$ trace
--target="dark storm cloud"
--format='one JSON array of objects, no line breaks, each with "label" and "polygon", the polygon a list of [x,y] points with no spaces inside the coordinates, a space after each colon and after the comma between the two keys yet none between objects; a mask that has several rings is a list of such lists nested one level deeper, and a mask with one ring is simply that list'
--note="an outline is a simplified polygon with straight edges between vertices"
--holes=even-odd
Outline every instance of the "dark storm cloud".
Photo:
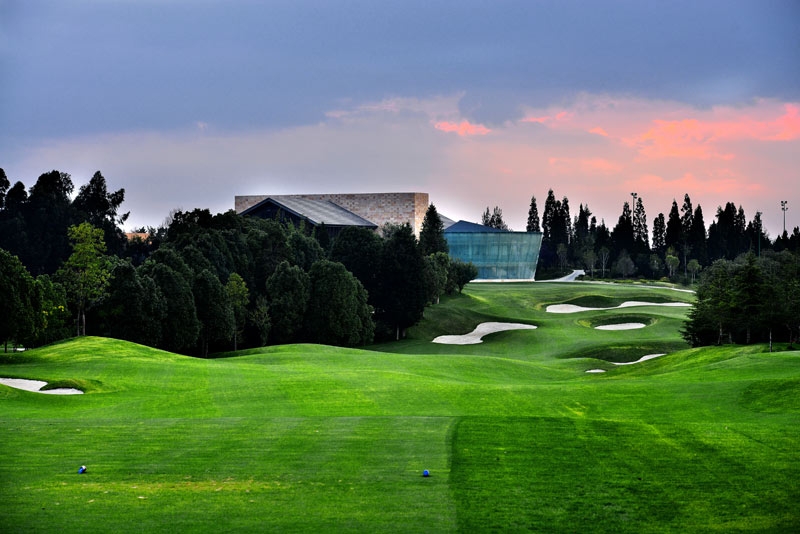
[{"label": "dark storm cloud", "polygon": [[201,121],[223,129],[272,128],[316,122],[342,101],[373,101],[395,95],[427,96],[463,92],[462,111],[469,118],[491,124],[519,116],[521,104],[544,106],[583,91],[679,100],[698,106],[743,102],[758,96],[797,100],[800,89],[800,9],[797,2],[485,2],[481,1],[437,2],[405,0],[401,2],[150,2],[146,1],[12,2],[3,6],[2,51],[3,82],[0,91],[0,138],[7,142],[29,137],[85,134],[105,131],[182,129]]}]

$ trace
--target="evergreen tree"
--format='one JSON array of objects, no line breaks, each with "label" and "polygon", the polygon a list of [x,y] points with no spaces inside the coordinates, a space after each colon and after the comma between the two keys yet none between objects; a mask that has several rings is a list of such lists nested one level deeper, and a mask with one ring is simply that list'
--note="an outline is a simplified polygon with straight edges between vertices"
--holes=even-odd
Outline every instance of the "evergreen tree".
[{"label": "evergreen tree", "polygon": [[482,225],[503,230],[508,230],[508,227],[504,221],[502,214],[502,210],[497,206],[495,206],[490,216],[489,209],[488,206],[482,217]]},{"label": "evergreen tree", "polygon": [[703,272],[697,291],[697,299],[689,313],[682,334],[685,340],[693,346],[709,345],[713,343],[721,344],[733,321],[732,312],[732,290],[731,279],[733,275],[733,267],[730,262],[723,260],[718,260]]},{"label": "evergreen tree", "polygon": [[203,358],[208,356],[211,344],[218,342],[226,342],[232,338],[236,327],[233,309],[231,305],[224,287],[212,271],[205,269],[196,276],[192,290],[195,302],[195,306],[200,327],[198,339],[200,346],[200,353]]},{"label": "evergreen tree", "polygon": [[557,202],[552,189],[550,189],[547,196],[542,217],[542,225],[543,241],[550,242],[552,241],[552,232],[553,222],[557,215],[556,211],[557,207]]},{"label": "evergreen tree", "polygon": [[683,228],[678,208],[677,202],[674,199],[668,216],[665,234],[665,244],[666,248],[673,248],[679,251],[682,241],[683,243]]},{"label": "evergreen tree", "polygon": [[535,196],[532,196],[528,214],[526,229],[527,232],[541,232],[540,221],[538,211],[537,204]]},{"label": "evergreen tree", "polygon": [[411,228],[407,223],[400,226],[387,238],[382,250],[378,279],[379,287],[375,310],[376,318],[392,331],[396,340],[404,335],[405,329],[417,323],[422,317],[426,300],[425,284],[423,276],[424,266],[422,256],[419,251]]},{"label": "evergreen tree", "polygon": [[650,249],[646,214],[642,197],[638,196],[637,199],[635,208],[633,214],[633,224],[634,238],[636,245],[635,250],[640,253],[644,253],[649,252]]},{"label": "evergreen tree", "polygon": [[692,227],[694,210],[688,192],[684,197],[684,201],[681,210],[681,227],[684,240],[688,238]]},{"label": "evergreen tree", "polygon": [[6,345],[3,351],[7,352],[8,341],[13,341],[14,345],[21,343],[27,338],[32,337],[37,325],[36,319],[40,316],[42,310],[32,300],[35,290],[35,282],[19,259],[3,249],[0,249],[0,317],[0,341]]},{"label": "evergreen tree", "polygon": [[724,208],[718,207],[716,219],[709,228],[708,235],[708,253],[711,258],[725,258],[731,260],[747,249],[742,250],[745,239],[746,223],[744,219],[744,213],[741,206],[737,212],[736,205],[729,201]]},{"label": "evergreen tree", "polygon": [[270,333],[277,343],[287,343],[295,340],[302,329],[305,315],[308,308],[310,285],[309,275],[297,266],[292,266],[284,260],[277,268],[267,282],[266,288],[269,301],[269,313],[271,320]]},{"label": "evergreen tree", "polygon": [[419,244],[420,250],[423,256],[427,256],[438,252],[449,253],[449,248],[444,235],[444,226],[440,217],[434,204],[430,204],[423,219],[419,237]]},{"label": "evergreen tree", "polygon": [[571,243],[571,220],[569,210],[568,200],[565,196],[563,201],[555,201],[554,208],[554,213],[551,221],[550,236],[550,245],[556,249],[559,244],[567,246]]},{"label": "evergreen tree", "polygon": [[238,341],[244,328],[247,318],[247,309],[249,302],[249,290],[243,278],[238,274],[234,272],[230,276],[225,286],[225,290],[229,301],[233,310],[235,325],[233,338],[234,342],[234,351],[238,350]]},{"label": "evergreen tree", "polygon": [[652,241],[653,251],[663,257],[666,251],[666,227],[665,218],[663,213],[659,213],[657,217],[654,219],[653,228],[653,236]]},{"label": "evergreen tree", "polygon": [[613,246],[613,256],[620,256],[623,251],[633,250],[635,243],[634,231],[632,214],[627,200],[623,205],[623,210],[618,220],[617,224],[612,231],[611,235]]},{"label": "evergreen tree", "polygon": [[332,245],[330,256],[331,261],[340,262],[361,282],[367,292],[370,304],[376,306],[376,299],[378,295],[378,281],[380,260],[383,242],[379,235],[373,231],[366,228],[354,227],[348,227],[343,229]]},{"label": "evergreen tree", "polygon": [[575,219],[574,228],[574,239],[570,248],[573,259],[579,261],[583,261],[588,251],[593,250],[594,244],[593,239],[592,228],[590,224],[590,218],[594,219],[588,207],[581,204],[579,207],[579,212]]},{"label": "evergreen tree", "polygon": [[325,254],[329,253],[331,246],[331,238],[327,228],[324,222],[321,222],[320,225],[315,228],[314,232],[314,236]]},{"label": "evergreen tree", "polygon": [[289,228],[288,244],[292,255],[293,263],[305,271],[308,272],[313,264],[324,257],[325,253],[317,240],[307,234],[301,229]]},{"label": "evergreen tree", "polygon": [[5,201],[5,196],[11,185],[10,181],[9,181],[3,168],[0,168],[0,210],[4,209]]},{"label": "evergreen tree", "polygon": [[746,228],[747,222],[744,210],[740,204],[734,222],[734,230],[735,230],[738,254],[744,253],[749,250],[749,245],[746,234]]},{"label": "evergreen tree", "polygon": [[760,268],[756,262],[756,256],[751,252],[745,257],[744,264],[739,267],[734,277],[731,304],[734,317],[734,323],[738,329],[744,329],[744,340],[746,344],[751,344],[752,331],[759,323],[763,306],[762,275]]},{"label": "evergreen tree", "polygon": [[763,228],[762,213],[757,211],[752,221],[748,223],[746,230],[747,239],[750,245],[750,250],[760,256],[762,252],[769,250],[772,247],[770,241]]},{"label": "evergreen tree", "polygon": [[482,226],[491,226],[491,214],[488,206],[487,205],[486,209],[482,215],[481,222]]},{"label": "evergreen tree", "polygon": [[188,280],[165,263],[151,259],[147,260],[139,270],[141,274],[151,278],[166,302],[166,309],[163,318],[161,348],[175,352],[179,352],[195,346],[199,335],[200,325],[197,315],[193,293]]},{"label": "evergreen tree", "polygon": [[26,251],[28,255],[20,258],[33,275],[54,273],[70,254],[70,245],[66,230],[75,222],[74,212],[71,205],[70,196],[74,188],[69,174],[53,170],[40,176],[36,183],[31,189],[23,210],[27,240]]},{"label": "evergreen tree", "polygon": [[126,243],[126,237],[118,225],[123,224],[127,219],[130,213],[118,214],[119,207],[124,201],[125,189],[120,189],[112,193],[108,192],[105,177],[97,170],[88,183],[80,187],[78,194],[72,203],[74,209],[79,220],[88,222],[95,227],[103,230],[107,247],[113,254],[120,254],[123,250]]},{"label": "evergreen tree", "polygon": [[162,334],[161,325],[166,309],[166,304],[155,283],[148,276],[141,276],[129,261],[118,261],[111,271],[107,295],[100,305],[97,315],[101,325],[100,332],[107,336],[153,346],[159,346]]},{"label": "evergreen tree", "polygon": [[342,264],[321,259],[313,265],[309,273],[310,285],[310,293],[306,325],[306,336],[311,342],[335,345],[354,346],[371,343],[374,333],[374,324],[371,317],[372,309],[367,303],[367,295],[362,285]]},{"label": "evergreen tree", "polygon": [[708,265],[708,257],[706,229],[703,215],[702,208],[699,204],[695,209],[692,220],[692,223],[688,235],[688,242],[692,252],[692,256],[702,265]]},{"label": "evergreen tree", "polygon": [[563,241],[565,245],[569,246],[573,240],[573,236],[572,219],[571,217],[568,198],[564,196],[561,203],[559,214],[563,221],[565,232],[565,241]]}]

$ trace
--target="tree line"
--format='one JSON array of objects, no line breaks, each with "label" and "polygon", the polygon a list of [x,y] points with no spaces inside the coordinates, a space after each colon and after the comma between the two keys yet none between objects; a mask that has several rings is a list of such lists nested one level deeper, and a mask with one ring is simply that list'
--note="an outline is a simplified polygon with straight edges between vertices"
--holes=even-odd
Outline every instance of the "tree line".
[{"label": "tree line", "polygon": [[[685,193],[681,207],[674,199],[666,217],[662,211],[653,220],[650,232],[643,198],[633,193],[631,203],[625,201],[616,224],[609,228],[603,219],[598,222],[587,204],[580,204],[577,215],[571,216],[569,201],[565,195],[560,201],[550,188],[540,217],[536,196],[531,196],[526,231],[543,233],[543,237],[536,277],[542,279],[561,276],[569,269],[584,269],[591,278],[621,277],[626,278],[636,276],[654,279],[663,278],[678,282],[693,283],[701,271],[719,259],[732,260],[752,250],[757,255],[783,251],[800,252],[800,227],[795,227],[791,234],[785,231],[773,241],[763,229],[762,215],[759,211],[748,222],[743,208],[730,202],[718,207],[714,219],[707,226],[702,206],[694,206],[689,195]],[[508,229],[497,206],[490,214],[488,206],[482,217],[482,224],[496,228]]]},{"label": "tree line", "polygon": [[682,333],[685,340],[694,346],[730,343],[742,343],[769,342],[771,351],[773,340],[787,341],[790,347],[800,338],[800,260],[797,255],[785,250],[780,252],[766,254],[759,257],[750,252],[734,260],[720,259],[715,261],[701,275],[697,290],[697,300],[690,312]]},{"label": "tree line", "polygon": [[449,258],[442,222],[433,204],[428,208],[418,241],[409,225],[385,226],[380,234],[364,228],[348,227],[331,240],[328,229],[286,225],[278,221],[239,216],[233,211],[215,215],[204,209],[173,212],[160,228],[139,229],[147,236],[128,241],[119,226],[128,217],[117,212],[124,199],[124,190],[109,192],[99,171],[70,201],[73,185],[69,174],[54,171],[42,175],[28,192],[20,181],[10,187],[4,172],[0,176],[0,300],[4,318],[0,338],[7,343],[36,346],[74,335],[99,335],[128,340],[177,352],[205,356],[212,352],[278,343],[306,342],[353,346],[402,337],[406,329],[420,320],[426,306],[437,303],[441,294],[458,292],[478,274],[474,266]]}]

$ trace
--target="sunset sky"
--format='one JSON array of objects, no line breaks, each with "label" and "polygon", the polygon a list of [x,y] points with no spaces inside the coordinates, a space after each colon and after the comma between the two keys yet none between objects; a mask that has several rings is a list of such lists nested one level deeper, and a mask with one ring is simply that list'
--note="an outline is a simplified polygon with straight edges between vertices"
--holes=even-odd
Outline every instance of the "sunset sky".
[{"label": "sunset sky", "polygon": [[772,239],[782,231],[781,200],[787,200],[786,229],[800,225],[800,4],[797,0],[623,1],[352,1],[58,0],[0,0],[0,163],[12,183],[20,180],[30,188],[41,173],[54,169],[71,173],[76,189],[100,169],[111,189],[126,188],[127,226],[159,225],[171,209],[208,208],[217,213],[233,207],[233,195],[354,192],[423,191],[448,218],[478,221],[485,207],[500,206],[510,227],[523,231],[531,196],[536,195],[541,213],[548,189],[568,198],[574,216],[581,202],[612,227],[633,191],[643,198],[651,232],[653,218],[688,193],[710,224],[718,206],[730,201],[743,206],[749,221],[760,210]]}]

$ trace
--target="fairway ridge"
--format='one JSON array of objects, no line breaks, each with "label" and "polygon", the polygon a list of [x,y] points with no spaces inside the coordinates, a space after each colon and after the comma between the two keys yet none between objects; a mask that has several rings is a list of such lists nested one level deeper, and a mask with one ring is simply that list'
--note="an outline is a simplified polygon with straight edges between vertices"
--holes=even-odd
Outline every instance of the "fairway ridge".
[{"label": "fairway ridge", "polygon": [[[548,303],[604,298],[620,302],[667,296],[669,290],[538,283],[477,284],[425,311],[426,318],[404,340],[354,350],[317,345],[284,345],[225,354],[225,359],[194,359],[112,339],[80,338],[3,358],[0,374],[49,378],[56,385],[80,378],[87,394],[65,399],[0,387],[0,476],[0,531],[114,532],[154,531],[433,532],[515,531],[594,532],[800,531],[800,393],[800,352],[766,352],[764,346],[688,348],[679,335],[686,307],[640,308],[615,314],[652,318],[648,328],[625,332],[599,332],[586,326],[601,322],[607,311],[588,311],[579,317],[545,312]],[[499,331],[490,343],[461,346],[430,343],[437,335],[471,331],[486,321],[538,325],[535,335]],[[632,363],[660,353],[670,354],[639,365],[621,365],[601,378],[584,373],[602,363]],[[91,466],[85,475],[75,474],[80,465]]]}]

